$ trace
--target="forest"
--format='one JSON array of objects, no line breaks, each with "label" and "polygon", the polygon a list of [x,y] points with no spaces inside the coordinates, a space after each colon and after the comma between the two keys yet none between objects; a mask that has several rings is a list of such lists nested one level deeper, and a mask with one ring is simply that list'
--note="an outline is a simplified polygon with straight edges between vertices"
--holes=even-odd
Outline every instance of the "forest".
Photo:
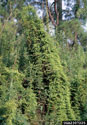
[{"label": "forest", "polygon": [[0,0],[0,125],[62,125],[62,121],[87,121],[87,59],[87,0]]}]

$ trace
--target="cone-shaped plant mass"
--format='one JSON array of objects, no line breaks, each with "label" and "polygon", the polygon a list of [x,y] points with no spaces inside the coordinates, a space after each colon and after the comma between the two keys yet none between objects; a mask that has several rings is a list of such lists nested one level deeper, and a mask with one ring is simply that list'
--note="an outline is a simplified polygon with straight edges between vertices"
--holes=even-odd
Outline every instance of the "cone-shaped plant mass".
[{"label": "cone-shaped plant mass", "polygon": [[[29,74],[29,77],[32,77],[32,83],[34,91],[35,92],[37,93],[37,100],[39,105],[38,109],[41,116],[39,116],[45,119],[46,118],[48,124],[57,124],[62,122],[60,121],[71,119],[75,119],[73,111],[71,107],[70,100],[70,93],[69,88],[70,86],[67,78],[63,71],[63,67],[62,67],[60,59],[58,53],[58,47],[56,42],[51,38],[49,36],[44,30],[42,22],[39,20],[35,14],[35,12],[33,12],[31,7],[27,7],[22,9],[21,16],[21,23],[23,30],[24,35],[25,33],[26,39],[26,43],[28,47],[28,53],[30,64],[32,64],[32,65],[31,74]],[[28,67],[27,72],[28,73],[30,69]],[[34,71],[34,74],[32,74],[33,73]]]}]

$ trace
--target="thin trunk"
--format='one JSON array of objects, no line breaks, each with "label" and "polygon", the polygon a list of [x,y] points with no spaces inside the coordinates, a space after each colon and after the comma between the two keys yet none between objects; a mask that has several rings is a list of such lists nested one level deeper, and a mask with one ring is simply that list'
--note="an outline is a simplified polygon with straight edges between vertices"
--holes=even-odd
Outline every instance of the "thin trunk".
[{"label": "thin trunk", "polygon": [[56,24],[59,25],[59,11],[57,9],[57,0],[55,0],[54,8],[56,15]]},{"label": "thin trunk", "polygon": [[53,17],[49,8],[48,6],[47,8],[49,15],[50,18],[52,23],[55,27],[57,26],[55,22],[54,17]]},{"label": "thin trunk", "polygon": [[56,0],[57,4],[57,10],[59,13],[59,20],[62,20],[62,0]]}]

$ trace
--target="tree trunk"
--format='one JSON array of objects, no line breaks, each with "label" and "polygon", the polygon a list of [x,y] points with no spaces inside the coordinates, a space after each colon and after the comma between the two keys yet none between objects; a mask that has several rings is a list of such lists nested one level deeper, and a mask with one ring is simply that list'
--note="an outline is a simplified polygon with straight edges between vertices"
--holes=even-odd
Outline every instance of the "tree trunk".
[{"label": "tree trunk", "polygon": [[57,9],[59,13],[59,20],[62,20],[62,0],[57,0]]}]

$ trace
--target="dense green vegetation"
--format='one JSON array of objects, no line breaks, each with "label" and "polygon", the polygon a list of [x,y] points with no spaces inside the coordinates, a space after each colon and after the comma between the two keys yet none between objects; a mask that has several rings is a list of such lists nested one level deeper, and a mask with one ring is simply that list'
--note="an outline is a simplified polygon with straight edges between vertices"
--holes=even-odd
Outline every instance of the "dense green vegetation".
[{"label": "dense green vegetation", "polygon": [[[46,10],[45,20],[41,20],[37,15],[35,11],[36,11],[32,6],[25,4],[23,0],[16,2],[8,0],[9,1],[2,1],[0,4],[1,9],[0,10],[1,15],[0,20],[0,125],[57,125],[61,125],[63,121],[78,120],[76,121],[87,120],[87,53],[86,48],[87,44],[86,33],[81,26],[80,17],[83,13],[83,20],[87,19],[86,18],[86,11],[87,7],[85,6],[86,0],[83,0],[84,4],[84,8],[80,8],[79,0],[77,2],[74,7],[75,15],[74,19],[67,20],[63,21],[60,14],[59,23],[55,25],[55,34],[56,35],[52,36],[48,33],[50,29],[46,23],[50,15]],[[57,13],[55,9],[54,20],[54,21],[58,21],[57,17]],[[58,10],[61,14],[62,9],[57,7]],[[48,30],[45,29],[46,25]],[[50,18],[49,21],[53,21]],[[46,6],[47,9],[47,3]],[[16,5],[16,7],[13,6]]]}]

